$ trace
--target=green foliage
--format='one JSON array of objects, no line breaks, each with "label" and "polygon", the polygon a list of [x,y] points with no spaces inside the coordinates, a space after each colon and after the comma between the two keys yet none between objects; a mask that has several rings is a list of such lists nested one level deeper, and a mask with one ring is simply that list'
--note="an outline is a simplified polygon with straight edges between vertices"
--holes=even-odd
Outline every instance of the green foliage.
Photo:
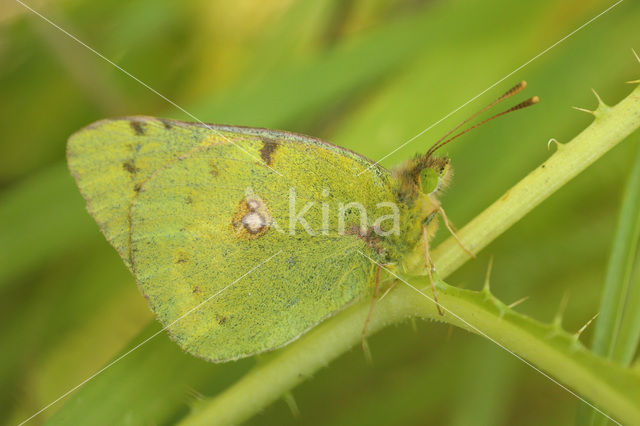
[{"label": "green foliage", "polygon": [[[600,318],[595,329],[593,347],[593,352],[626,367],[630,365],[636,352],[640,336],[640,292],[638,279],[632,276],[640,234],[640,143],[637,147],[629,177],[625,189],[608,266],[600,312]],[[591,423],[606,424],[608,420],[583,406],[578,418],[586,423],[589,411],[591,413]]]},{"label": "green foliage", "polygon": [[[601,318],[595,329],[593,347],[593,352],[625,365],[629,365],[633,358],[636,347],[632,344],[637,341],[637,336],[640,331],[630,320],[640,308],[628,294],[636,291],[632,285],[632,272],[635,260],[640,232],[640,149],[636,149],[633,166],[627,181],[615,235],[614,242],[608,266],[602,303],[600,311]],[[623,329],[629,336],[620,336]]]},{"label": "green foliage", "polygon": [[[397,0],[280,2],[208,2],[123,1],[81,2],[52,0],[38,3],[38,10],[206,122],[265,126],[314,134],[377,160],[614,3],[606,0],[517,2],[507,0],[419,2]],[[2,311],[0,373],[0,412],[5,423],[23,421],[161,327],[149,318],[149,310],[128,272],[84,210],[81,199],[63,163],[66,137],[86,124],[108,116],[143,114],[184,119],[189,118],[14,2],[0,6],[0,93],[0,128],[0,286]],[[487,341],[434,324],[418,322],[416,332],[408,325],[387,328],[368,339],[375,365],[369,367],[358,349],[343,355],[292,391],[305,424],[461,423],[470,418],[477,424],[570,424],[574,419],[576,399]],[[451,220],[459,226],[470,220],[548,156],[546,142],[553,137],[563,143],[589,124],[589,116],[568,109],[572,104],[592,109],[594,100],[587,88],[595,87],[605,100],[623,99],[628,90],[621,82],[638,79],[640,68],[628,49],[636,45],[640,5],[627,0],[523,69],[478,101],[482,105],[518,80],[527,79],[531,92],[543,100],[538,106],[475,131],[448,147],[456,177],[442,201]],[[502,301],[530,298],[516,310],[548,323],[565,291],[570,295],[564,318],[565,329],[577,330],[600,309],[606,265],[633,146],[621,144],[539,207],[446,281],[460,287],[480,287],[489,254],[495,256],[492,290]],[[98,424],[98,413],[106,424],[170,424],[184,418],[201,394],[211,398],[248,371],[252,361],[215,366],[187,356],[162,334],[33,420]],[[419,152],[480,104],[475,102],[382,162],[389,167]],[[289,425],[295,422],[286,403],[277,401],[248,423]],[[632,280],[630,299],[638,300],[638,274]],[[581,340],[590,341],[590,328]]]}]

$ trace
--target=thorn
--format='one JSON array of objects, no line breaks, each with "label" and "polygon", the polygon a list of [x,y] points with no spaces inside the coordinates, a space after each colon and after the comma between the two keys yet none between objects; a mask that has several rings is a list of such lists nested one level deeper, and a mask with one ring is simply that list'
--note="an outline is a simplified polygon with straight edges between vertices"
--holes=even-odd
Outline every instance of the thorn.
[{"label": "thorn", "polygon": [[574,106],[572,108],[576,110],[588,113],[592,115],[597,118],[598,118],[607,112],[611,108],[605,104],[600,96],[594,88],[591,89],[594,94],[598,102],[598,106],[595,110],[591,110]]},{"label": "thorn", "polygon": [[594,116],[596,116],[596,112],[591,110],[574,106],[571,107],[574,109],[580,111],[585,112]]},{"label": "thorn", "polygon": [[558,150],[562,148],[563,144],[558,141],[557,139],[553,138],[549,139],[549,140],[547,144],[548,150],[550,150],[551,144],[551,143],[555,143],[556,145],[556,149]]},{"label": "thorn", "polygon": [[568,303],[569,296],[569,292],[567,290],[560,302],[558,309],[558,311],[553,321],[553,325],[561,329],[563,316]]},{"label": "thorn", "polygon": [[[636,51],[632,48],[631,51],[632,49],[633,54],[638,62],[640,63],[640,57]],[[640,80],[634,80],[630,81],[625,82],[628,84],[640,84]]]},{"label": "thorn", "polygon": [[285,401],[289,408],[294,418],[297,419],[300,417],[300,412],[294,397],[292,393],[290,392],[286,392],[283,396],[284,401]]},{"label": "thorn", "polygon": [[604,104],[604,103],[599,95],[596,91],[595,89],[591,88],[592,91],[597,99],[598,103],[600,104]]},{"label": "thorn", "polygon": [[512,309],[517,306],[524,302],[524,301],[528,300],[530,296],[526,296],[519,299],[507,306],[508,308]]},{"label": "thorn", "polygon": [[599,316],[599,312],[598,312],[585,324],[576,332],[576,337],[579,337],[592,322]]},{"label": "thorn", "polygon": [[418,333],[417,324],[415,317],[412,317],[411,320],[411,326],[414,333]]},{"label": "thorn", "polygon": [[610,110],[610,107],[602,101],[602,100],[598,93],[592,87],[592,91],[596,97],[598,102],[598,106],[597,108],[594,112],[594,114],[597,118],[601,116]]},{"label": "thorn", "polygon": [[490,287],[490,278],[493,266],[494,257],[492,255],[489,260],[484,283],[482,291],[487,294],[491,294]]}]

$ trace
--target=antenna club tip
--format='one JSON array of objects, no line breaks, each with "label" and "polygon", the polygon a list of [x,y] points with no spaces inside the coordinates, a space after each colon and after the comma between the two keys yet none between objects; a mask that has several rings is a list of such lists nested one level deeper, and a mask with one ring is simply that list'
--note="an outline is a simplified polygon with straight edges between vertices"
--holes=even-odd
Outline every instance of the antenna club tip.
[{"label": "antenna club tip", "polygon": [[520,109],[528,107],[537,104],[540,100],[538,96],[533,96],[508,110],[506,111],[511,111]]},{"label": "antenna club tip", "polygon": [[506,92],[501,96],[492,105],[512,96],[516,94],[525,89],[527,85],[526,81],[523,80],[517,84],[512,87]]}]

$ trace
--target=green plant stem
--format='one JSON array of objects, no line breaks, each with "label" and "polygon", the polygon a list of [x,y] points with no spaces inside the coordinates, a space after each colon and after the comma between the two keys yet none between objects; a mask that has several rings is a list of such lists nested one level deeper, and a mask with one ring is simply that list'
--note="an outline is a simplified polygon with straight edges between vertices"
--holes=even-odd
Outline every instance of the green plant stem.
[{"label": "green plant stem", "polygon": [[[553,331],[559,338],[542,334],[545,326],[515,314],[501,317],[494,298],[481,299],[476,293],[442,285],[439,294],[442,304],[486,333],[509,350],[546,370],[549,375],[563,382],[621,421],[633,422],[640,418],[640,381],[637,374],[608,363],[586,352],[575,338],[570,349],[567,339],[560,330]],[[296,342],[275,353],[228,389],[212,399],[203,401],[182,421],[183,425],[237,423],[247,419],[358,343],[369,305],[368,301],[363,301],[322,324]],[[593,123],[566,145],[558,145],[558,151],[461,230],[458,234],[466,246],[478,252],[543,200],[625,138],[640,126],[640,88],[636,88],[630,95],[614,107],[600,106]],[[434,305],[421,295],[405,287],[399,287],[377,305],[369,327],[371,333],[413,315],[451,323],[466,328],[458,319],[449,315],[437,316]],[[433,257],[440,275],[446,277],[469,258],[451,238],[434,250]]]},{"label": "green plant stem", "polygon": [[[594,355],[579,342],[579,335],[566,333],[558,323],[544,324],[511,310],[488,291],[477,292],[455,288],[442,283],[438,289],[438,296],[447,311],[446,316],[451,312],[458,317],[444,320],[491,340],[519,358],[533,363],[537,369],[550,373],[556,383],[566,385],[570,388],[577,390],[577,394],[588,400],[596,401],[599,408],[615,414],[615,418],[625,424],[631,424],[640,420],[640,375],[632,373],[627,369]],[[432,303],[425,303],[425,296],[420,297],[406,297],[414,302],[413,310],[410,314],[420,315],[426,318],[432,318],[436,315]],[[423,276],[421,286],[424,295],[428,295],[428,280]],[[421,282],[417,277],[410,281],[417,284]]]},{"label": "green plant stem", "polygon": [[[556,325],[542,324],[510,309],[489,293],[459,289],[441,282],[437,285],[439,301],[446,309],[445,316],[440,316],[435,306],[425,295],[430,296],[428,277],[423,276],[408,277],[410,283],[421,289],[422,294],[407,286],[402,286],[391,293],[376,306],[376,314],[369,325],[371,333],[406,318],[417,317],[446,322],[488,338],[524,358],[534,362],[542,369],[550,372],[560,381],[580,390],[586,397],[597,401],[619,416],[620,420],[626,422],[640,418],[640,376],[593,355],[580,344],[577,337],[562,330]],[[309,378],[315,372],[359,342],[369,303],[365,301],[355,309],[348,310],[344,316],[335,317],[258,367],[216,398],[196,407],[194,413],[184,421],[182,425],[214,424],[235,424],[245,420],[291,388]]]}]

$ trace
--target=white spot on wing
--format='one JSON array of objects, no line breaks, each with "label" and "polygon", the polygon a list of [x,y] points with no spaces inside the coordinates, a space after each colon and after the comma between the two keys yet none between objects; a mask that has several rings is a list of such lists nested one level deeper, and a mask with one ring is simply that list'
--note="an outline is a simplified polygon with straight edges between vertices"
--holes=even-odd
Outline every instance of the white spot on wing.
[{"label": "white spot on wing", "polygon": [[246,214],[242,219],[242,224],[249,232],[254,233],[258,232],[268,224],[264,217],[260,214],[254,211],[253,211]]}]

